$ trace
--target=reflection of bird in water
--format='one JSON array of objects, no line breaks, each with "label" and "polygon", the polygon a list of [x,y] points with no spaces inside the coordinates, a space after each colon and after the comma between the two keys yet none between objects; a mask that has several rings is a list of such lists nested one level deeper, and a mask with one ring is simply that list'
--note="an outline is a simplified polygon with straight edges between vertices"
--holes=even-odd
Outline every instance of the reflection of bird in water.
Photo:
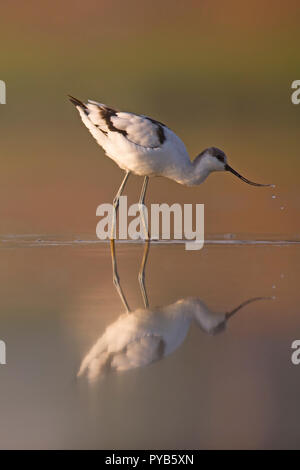
[{"label": "reflection of bird in water", "polygon": [[185,339],[192,321],[195,320],[197,325],[205,332],[209,334],[215,334],[223,331],[229,318],[245,305],[258,299],[252,299],[245,302],[235,309],[227,313],[214,313],[199,298],[186,298],[164,307],[152,309],[138,309],[133,312],[122,314],[115,322],[108,326],[104,333],[97,341],[82,361],[78,375],[79,377],[86,372],[90,381],[95,379],[101,374],[110,370],[122,371],[145,366],[163,358],[172,353],[182,344]]},{"label": "reflection of bird in water", "polygon": [[[250,303],[263,298],[263,297],[253,298],[244,302],[234,309],[226,313],[215,313],[211,310],[198,298],[191,297],[179,300],[167,306],[152,308],[148,308],[148,301],[144,282],[144,272],[149,246],[148,244],[144,254],[140,278],[141,290],[144,300],[145,308],[131,312],[118,280],[116,284],[117,290],[126,309],[126,313],[122,314],[115,322],[108,326],[103,334],[87,354],[83,360],[78,373],[81,377],[85,372],[91,382],[104,373],[113,370],[122,371],[145,366],[153,362],[157,361],[174,352],[183,342],[193,321],[206,333],[215,334],[225,330],[227,321],[243,307]],[[116,262],[113,249],[113,257],[114,279],[118,279]]]}]

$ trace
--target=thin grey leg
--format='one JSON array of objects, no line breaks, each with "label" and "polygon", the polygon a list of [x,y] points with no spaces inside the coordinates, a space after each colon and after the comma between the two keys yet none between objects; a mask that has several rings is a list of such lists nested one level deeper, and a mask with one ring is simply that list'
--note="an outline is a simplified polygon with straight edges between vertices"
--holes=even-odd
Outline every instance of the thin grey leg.
[{"label": "thin grey leg", "polygon": [[150,238],[148,230],[148,223],[146,223],[144,211],[144,204],[145,196],[149,180],[149,178],[147,175],[144,179],[144,180],[140,196],[139,200],[140,214],[144,231],[145,240],[149,240]]},{"label": "thin grey leg", "polygon": [[141,265],[139,272],[138,277],[141,293],[142,295],[145,308],[148,308],[149,306],[148,298],[145,286],[145,270],[149,252],[150,246],[150,240],[148,239],[145,244],[142,262]]},{"label": "thin grey leg", "polygon": [[125,176],[117,193],[113,201],[113,217],[111,231],[111,240],[115,239],[116,218],[119,204],[119,199],[124,189],[130,173],[131,172],[127,171],[126,172]]},{"label": "thin grey leg", "polygon": [[113,276],[113,284],[114,284],[123,304],[128,314],[129,312],[130,314],[130,309],[120,284],[119,278],[117,270],[117,265],[115,251],[115,242],[116,241],[112,240],[110,241],[111,251],[112,262]]}]

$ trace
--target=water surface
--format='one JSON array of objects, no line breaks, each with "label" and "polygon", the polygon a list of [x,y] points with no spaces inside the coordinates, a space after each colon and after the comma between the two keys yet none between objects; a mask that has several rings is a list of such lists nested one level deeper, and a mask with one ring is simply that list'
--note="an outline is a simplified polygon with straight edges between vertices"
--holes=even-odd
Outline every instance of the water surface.
[{"label": "water surface", "polygon": [[[113,337],[115,325],[127,314],[113,283],[109,243],[47,243],[36,236],[28,240],[12,238],[1,246],[2,267],[0,287],[1,291],[1,315],[0,338],[7,343],[7,365],[1,367],[0,448],[83,448],[146,449],[283,448],[299,447],[300,423],[300,367],[291,363],[291,343],[300,337],[299,295],[300,254],[298,244],[245,245],[241,244],[206,244],[203,250],[187,252],[182,244],[151,244],[146,270],[145,284],[149,301],[149,309],[145,310],[137,276],[143,255],[143,245],[116,243],[119,276],[122,289],[133,315],[138,310],[139,320],[132,323],[136,333],[143,329],[146,344],[132,352],[131,363],[118,372],[111,357],[102,368],[96,363],[97,372],[91,381],[86,371],[77,379],[80,364],[110,325]],[[191,299],[207,311],[207,317],[193,317],[196,307],[187,303],[190,316],[163,321],[166,311],[180,300],[188,303]],[[173,350],[168,351],[159,339],[154,347],[145,331],[151,326],[173,334]],[[245,306],[226,321],[225,317],[215,317],[213,312],[224,314],[233,310],[243,302],[257,297],[264,297]],[[126,320],[120,331],[125,334]],[[149,357],[155,362],[147,365]]]}]

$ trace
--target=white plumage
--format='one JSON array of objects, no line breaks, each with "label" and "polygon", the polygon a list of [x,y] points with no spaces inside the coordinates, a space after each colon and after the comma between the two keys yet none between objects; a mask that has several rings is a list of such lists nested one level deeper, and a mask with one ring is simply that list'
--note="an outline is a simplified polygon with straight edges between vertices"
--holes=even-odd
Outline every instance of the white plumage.
[{"label": "white plumage", "polygon": [[103,104],[88,100],[87,104],[76,105],[82,120],[93,136],[109,157],[117,163],[120,168],[140,176],[165,176],[183,182],[184,175],[189,176],[191,168],[191,162],[184,144],[179,137],[166,126],[159,122],[145,116],[126,112],[119,112]]},{"label": "white plumage", "polygon": [[[125,176],[115,197],[113,205],[116,213],[119,205],[119,199],[124,189],[130,173],[145,177],[139,201],[139,205],[143,206],[148,183],[149,176],[163,176],[185,185],[191,186],[201,184],[212,171],[229,171],[245,182],[254,186],[271,186],[254,183],[242,176],[227,164],[227,157],[223,151],[215,147],[211,147],[201,152],[192,163],[190,159],[184,144],[180,138],[166,126],[160,122],[148,117],[131,113],[118,111],[104,104],[89,100],[86,104],[71,96],[70,101],[76,106],[83,122],[105,152],[121,169],[125,170]],[[145,239],[149,238],[148,230],[142,214]],[[110,238],[114,238],[116,217],[113,221]]]},{"label": "white plumage", "polygon": [[213,334],[224,329],[229,314],[222,314],[213,313],[199,298],[188,298],[179,300],[173,304],[164,307],[153,309],[139,309],[133,312],[123,314],[113,323],[109,326],[84,358],[77,375],[80,376],[86,373],[90,381],[94,380],[100,375],[111,370],[122,371],[145,366],[163,358],[172,353],[182,344],[194,319],[202,330],[209,334]]},{"label": "white plumage", "polygon": [[86,104],[75,98],[69,97],[78,110],[83,122],[108,156],[127,172],[142,176],[164,176],[184,185],[197,185],[202,183],[212,171],[230,171],[247,183],[257,186],[265,186],[250,181],[240,175],[228,165],[226,155],[222,150],[212,147],[206,149],[199,154],[193,162],[190,159],[184,143],[175,133],[162,123],[146,116],[127,112],[118,111],[104,104],[89,100]]},{"label": "white plumage", "polygon": [[84,358],[79,369],[78,377],[86,374],[90,382],[94,382],[99,376],[112,371],[123,371],[145,366],[162,359],[171,354],[184,342],[192,322],[195,321],[202,331],[208,334],[213,335],[224,331],[228,320],[234,316],[240,309],[253,302],[268,298],[258,297],[249,299],[227,313],[216,313],[209,309],[201,299],[193,297],[181,299],[170,305],[157,308],[138,309],[132,312],[122,314],[116,321],[109,325]]}]

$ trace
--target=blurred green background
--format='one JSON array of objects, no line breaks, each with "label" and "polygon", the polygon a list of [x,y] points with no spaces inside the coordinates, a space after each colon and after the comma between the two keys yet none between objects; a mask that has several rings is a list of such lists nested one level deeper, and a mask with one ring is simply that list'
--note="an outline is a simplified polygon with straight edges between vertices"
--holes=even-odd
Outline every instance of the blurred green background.
[{"label": "blurred green background", "polygon": [[[7,105],[0,105],[1,125],[1,170],[0,175],[1,233],[44,233],[51,234],[86,233],[95,236],[96,208],[101,202],[111,202],[122,177],[120,169],[106,157],[80,121],[76,111],[66,98],[69,93],[82,99],[94,99],[124,110],[145,114],[167,123],[184,141],[193,159],[204,147],[213,145],[222,148],[227,154],[231,165],[247,177],[256,181],[277,184],[274,190],[249,187],[228,174],[213,174],[200,188],[185,188],[173,182],[158,178],[151,180],[147,202],[205,203],[206,234],[242,233],[296,238],[300,235],[299,144],[300,107],[291,103],[291,83],[300,77],[299,45],[300,41],[299,17],[300,5],[295,1],[207,1],[109,1],[96,0],[76,1],[30,0],[1,4],[0,32],[1,61],[0,78],[7,84]],[[137,201],[142,179],[135,177],[130,180],[127,189],[130,204]]]}]

